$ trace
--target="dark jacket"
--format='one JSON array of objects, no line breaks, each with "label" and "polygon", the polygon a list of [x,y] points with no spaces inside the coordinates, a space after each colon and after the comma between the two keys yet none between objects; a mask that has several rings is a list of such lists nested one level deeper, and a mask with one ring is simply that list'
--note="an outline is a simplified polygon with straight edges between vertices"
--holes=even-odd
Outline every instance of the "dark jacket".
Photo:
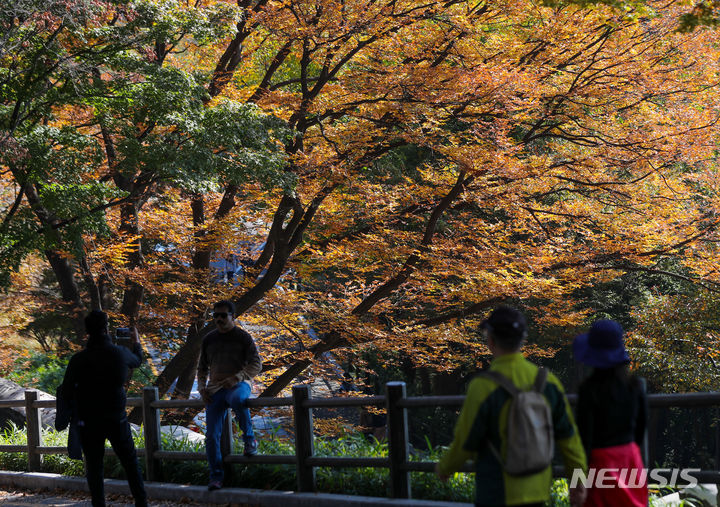
[{"label": "dark jacket", "polygon": [[76,409],[73,399],[65,396],[62,384],[58,388],[56,394],[56,408],[55,429],[61,431],[69,427],[67,444],[68,452],[68,456],[73,459],[82,459],[82,450],[77,419]]},{"label": "dark jacket", "polygon": [[129,376],[129,369],[139,367],[143,360],[140,344],[135,344],[132,351],[124,347],[114,345],[108,335],[100,335],[89,338],[85,349],[73,355],[69,362],[61,388],[63,396],[74,403],[78,420],[85,423],[104,420],[119,421],[125,418],[126,395],[124,386]]},{"label": "dark jacket", "polygon": [[642,447],[648,419],[648,402],[640,380],[636,377],[625,378],[623,373],[615,369],[595,369],[591,375],[582,383],[578,391],[577,422],[585,450],[589,457],[591,449],[615,446],[635,442]]}]

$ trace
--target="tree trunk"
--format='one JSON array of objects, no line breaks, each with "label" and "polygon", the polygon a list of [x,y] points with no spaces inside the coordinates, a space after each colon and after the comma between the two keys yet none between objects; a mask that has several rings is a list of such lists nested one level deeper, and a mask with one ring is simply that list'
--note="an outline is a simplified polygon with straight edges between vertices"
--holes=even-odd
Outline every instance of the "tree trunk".
[{"label": "tree trunk", "polygon": [[111,290],[111,281],[106,273],[101,273],[98,277],[98,291],[99,289],[101,303],[103,308],[107,310],[111,310],[115,308],[115,302],[113,299]]},{"label": "tree trunk", "polygon": [[199,350],[204,333],[200,332],[189,332],[188,338],[185,344],[179,349],[177,354],[172,358],[163,371],[158,377],[154,383],[162,395],[166,394],[173,381],[179,376],[181,372],[185,370],[192,361],[195,356],[195,351]]},{"label": "tree trunk", "polygon": [[284,372],[267,388],[260,394],[260,397],[272,397],[276,396],[307,368],[312,364],[312,360],[301,360],[293,364]]},{"label": "tree trunk", "polygon": [[[211,326],[206,326],[198,331],[194,326],[188,332],[188,338],[185,343],[171,359],[160,374],[152,384],[158,388],[160,398],[164,396],[174,381],[197,359],[203,338],[212,328]],[[130,421],[136,424],[142,423],[142,413],[141,408],[137,407],[131,411],[129,417]]]},{"label": "tree trunk", "polygon": [[[66,256],[55,250],[48,248],[44,252],[50,264],[60,288],[62,300],[68,304],[75,331],[73,342],[79,345],[84,344],[86,332],[85,334],[83,315],[85,308],[74,275],[74,269]],[[52,226],[58,221],[47,209],[42,206],[37,190],[34,185],[28,184],[25,188],[26,197],[35,215],[46,231],[60,244],[61,240],[57,232]],[[20,174],[13,168],[13,174],[17,181],[23,181]]]},{"label": "tree trunk", "polygon": [[[185,367],[178,373],[176,385],[172,394],[172,399],[185,399],[189,398],[196,375],[201,346],[201,341],[190,335],[197,334],[198,327],[202,327],[204,322],[200,321],[189,327],[186,345],[189,345],[184,361]],[[191,194],[191,205],[193,224],[196,229],[195,235],[195,250],[192,257],[192,265],[195,270],[209,270],[211,251],[204,242],[211,233],[201,228],[205,223],[205,206],[203,194]]]},{"label": "tree trunk", "polygon": [[198,363],[201,350],[202,339],[191,335],[200,333],[195,325],[189,329],[187,344],[189,345],[184,362],[185,366],[180,372],[178,376],[176,385],[172,395],[172,399],[188,399],[196,376]]},{"label": "tree trunk", "polygon": [[202,242],[208,238],[208,232],[200,228],[205,224],[205,208],[203,194],[192,194],[191,199],[191,208],[193,217],[193,224],[197,231],[194,233],[195,241],[195,250],[192,259],[192,264],[194,269],[209,269],[211,250]]},{"label": "tree trunk", "polygon": [[82,302],[77,284],[74,277],[74,269],[66,257],[53,250],[46,250],[45,253],[54,273],[60,287],[62,300],[68,304],[75,332],[75,336],[72,341],[79,346],[84,344],[86,334],[84,324],[84,312],[85,308]]},{"label": "tree trunk", "polygon": [[91,271],[85,255],[83,255],[79,260],[79,265],[81,269],[84,281],[85,281],[91,302],[91,308],[94,310],[103,310],[103,306],[99,287]]},{"label": "tree trunk", "polygon": [[[130,270],[134,270],[143,266],[144,262],[141,243],[139,238],[138,209],[136,203],[129,203],[122,206],[121,211],[121,222],[120,229],[121,233],[136,237],[133,241],[126,265]],[[125,284],[125,290],[121,307],[121,313],[127,317],[129,321],[128,324],[134,324],[138,317],[140,308],[144,294],[144,287],[138,282],[130,277],[126,277]]]},{"label": "tree trunk", "polygon": [[192,387],[196,378],[198,362],[199,362],[200,348],[193,354],[192,359],[188,359],[188,364],[178,377],[177,382],[173,391],[172,396],[173,399],[188,399],[192,391]]}]

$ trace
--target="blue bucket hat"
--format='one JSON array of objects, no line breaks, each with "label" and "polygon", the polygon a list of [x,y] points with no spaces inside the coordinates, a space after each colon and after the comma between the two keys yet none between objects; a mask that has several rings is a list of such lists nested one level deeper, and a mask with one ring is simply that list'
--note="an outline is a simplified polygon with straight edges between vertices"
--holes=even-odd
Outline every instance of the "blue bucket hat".
[{"label": "blue bucket hat", "polygon": [[582,334],[576,337],[573,344],[573,350],[576,361],[598,368],[611,368],[630,361],[629,356],[625,348],[622,328],[620,324],[612,320],[599,320],[593,323],[588,333]]}]

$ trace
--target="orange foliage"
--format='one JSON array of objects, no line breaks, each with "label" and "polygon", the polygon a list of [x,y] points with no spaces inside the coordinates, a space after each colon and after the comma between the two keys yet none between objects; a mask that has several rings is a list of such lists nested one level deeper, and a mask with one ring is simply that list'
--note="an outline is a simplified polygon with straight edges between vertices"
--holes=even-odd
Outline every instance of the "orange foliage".
[{"label": "orange foliage", "polygon": [[[224,195],[210,190],[204,196],[205,222],[192,224],[191,196],[159,183],[144,206],[138,206],[139,233],[124,231],[117,211],[108,211],[111,236],[85,238],[91,273],[106,276],[116,305],[131,282],[145,288],[141,320],[158,347],[181,344],[186,329],[214,299],[252,299],[242,317],[257,335],[269,367],[261,380],[269,385],[288,365],[308,363],[309,374],[323,374],[335,368],[324,352],[374,345],[410,356],[418,365],[447,370],[473,356],[480,361],[488,351],[471,336],[475,323],[497,301],[514,301],[538,314],[537,327],[575,325],[584,318],[574,299],[579,289],[632,270],[654,270],[658,259],[674,255],[694,280],[720,284],[717,249],[718,175],[715,157],[718,110],[718,35],[710,30],[681,35],[675,29],[683,10],[674,4],[647,2],[648,15],[635,20],[608,7],[549,6],[523,1],[493,3],[341,0],[263,1],[247,9],[234,39],[201,46],[186,40],[162,65],[212,74],[210,108],[226,99],[254,102],[267,113],[285,119],[296,135],[287,145],[287,171],[297,179],[294,190],[239,185],[232,210],[216,220],[211,217]],[[206,269],[191,269],[194,253],[210,249],[215,260],[235,255],[251,265],[263,243],[272,242],[273,220],[287,232],[292,226],[303,240],[273,251],[281,274],[265,289],[261,269],[246,268],[247,277],[221,284]],[[57,113],[63,122],[82,125],[89,111],[70,107]],[[143,262],[129,262],[141,239]],[[178,335],[168,339],[167,327],[176,328]],[[97,172],[113,171],[106,160]]]}]

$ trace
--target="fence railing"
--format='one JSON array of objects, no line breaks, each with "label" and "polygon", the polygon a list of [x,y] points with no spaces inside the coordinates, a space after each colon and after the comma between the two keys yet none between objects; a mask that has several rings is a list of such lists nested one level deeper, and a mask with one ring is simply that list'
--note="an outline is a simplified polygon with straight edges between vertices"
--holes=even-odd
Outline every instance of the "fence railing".
[{"label": "fence railing", "polygon": [[[309,385],[293,386],[291,397],[268,398],[254,398],[247,401],[250,408],[276,407],[292,407],[294,413],[295,455],[258,455],[250,457],[232,453],[233,446],[232,417],[227,417],[221,440],[221,449],[227,466],[234,464],[276,464],[295,465],[298,491],[311,492],[315,490],[315,471],[317,467],[369,467],[389,469],[390,492],[393,498],[410,498],[411,483],[410,472],[433,472],[435,462],[410,461],[408,421],[408,409],[428,407],[461,407],[465,396],[442,396],[408,397],[404,382],[388,382],[385,396],[327,398],[312,398]],[[316,456],[314,452],[313,408],[358,407],[362,406],[385,407],[387,415],[388,458],[352,457],[330,457]],[[138,455],[146,459],[146,478],[150,481],[159,480],[163,460],[206,460],[204,452],[165,451],[161,449],[160,410],[175,408],[204,408],[203,400],[159,400],[157,387],[145,387],[142,398],[128,398],[128,406],[142,407],[145,449],[138,449]],[[20,407],[26,410],[27,445],[0,445],[0,452],[27,452],[29,472],[41,470],[42,455],[67,453],[67,447],[42,446],[40,408],[55,408],[55,400],[38,400],[36,390],[25,390],[25,400],[1,401],[0,407]],[[720,393],[688,393],[684,394],[650,394],[649,401],[651,408],[670,407],[720,407]],[[692,474],[700,482],[720,484],[720,423],[714,429],[716,441],[715,456],[715,470],[703,470]],[[468,464],[461,471],[473,472],[472,466]],[[570,402],[574,404],[575,396],[568,395]]]}]

